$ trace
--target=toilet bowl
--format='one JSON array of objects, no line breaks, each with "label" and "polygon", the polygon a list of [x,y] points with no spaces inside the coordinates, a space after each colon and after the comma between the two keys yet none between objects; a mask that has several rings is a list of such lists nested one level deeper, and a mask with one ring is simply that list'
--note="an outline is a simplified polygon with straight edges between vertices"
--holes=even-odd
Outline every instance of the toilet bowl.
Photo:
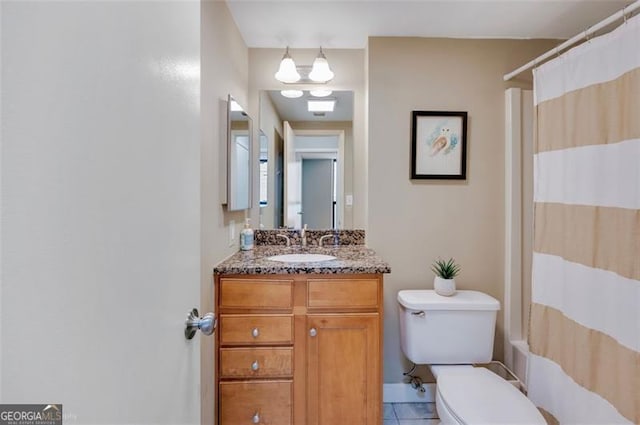
[{"label": "toilet bowl", "polygon": [[511,384],[486,368],[478,367],[471,367],[467,369],[450,369],[444,365],[438,375],[436,390],[436,408],[442,424],[471,425],[530,425],[546,425],[546,422],[538,410],[529,399]]},{"label": "toilet bowl", "polygon": [[436,380],[436,408],[442,425],[482,425],[517,424],[546,425],[546,421],[530,400],[510,383],[486,368],[472,367],[472,363],[488,363],[492,358],[495,323],[499,302],[488,295],[477,291],[459,291],[452,297],[443,297],[430,290],[409,290],[398,292],[401,345],[404,353],[414,364],[428,364]]}]

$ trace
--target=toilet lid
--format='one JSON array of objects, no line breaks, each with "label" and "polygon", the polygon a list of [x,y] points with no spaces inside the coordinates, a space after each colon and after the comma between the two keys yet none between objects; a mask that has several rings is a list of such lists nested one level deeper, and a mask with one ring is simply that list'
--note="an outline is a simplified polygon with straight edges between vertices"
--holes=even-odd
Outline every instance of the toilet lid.
[{"label": "toilet lid", "polygon": [[443,370],[440,374],[437,381],[437,390],[445,406],[461,423],[466,425],[499,424],[525,424],[546,425],[546,422],[540,413],[530,400],[510,383],[487,369],[478,367],[479,368]]}]

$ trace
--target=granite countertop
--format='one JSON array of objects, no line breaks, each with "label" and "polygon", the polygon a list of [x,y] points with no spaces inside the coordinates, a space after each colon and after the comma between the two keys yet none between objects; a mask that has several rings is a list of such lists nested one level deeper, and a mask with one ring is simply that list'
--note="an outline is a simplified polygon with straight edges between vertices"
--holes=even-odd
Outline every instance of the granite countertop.
[{"label": "granite countertop", "polygon": [[[253,250],[247,251],[240,251],[217,265],[214,269],[214,273],[226,275],[233,274],[357,274],[390,273],[390,266],[384,261],[372,250],[363,245],[350,245],[320,248],[316,247],[302,248],[298,246],[294,247],[265,245],[261,246],[255,246]],[[322,254],[338,257],[334,260],[315,262],[301,262],[291,263],[268,260],[267,257],[285,254],[299,254],[299,253]]]}]

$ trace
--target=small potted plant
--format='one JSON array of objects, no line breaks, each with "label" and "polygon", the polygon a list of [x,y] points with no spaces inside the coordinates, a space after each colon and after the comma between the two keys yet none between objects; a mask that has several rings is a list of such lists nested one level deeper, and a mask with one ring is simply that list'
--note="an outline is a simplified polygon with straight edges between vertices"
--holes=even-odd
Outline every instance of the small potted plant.
[{"label": "small potted plant", "polygon": [[435,273],[434,284],[434,288],[436,293],[443,296],[450,296],[454,295],[456,290],[455,279],[454,279],[459,273],[461,269],[460,265],[456,264],[455,259],[451,258],[448,260],[439,259],[433,262],[431,270]]}]

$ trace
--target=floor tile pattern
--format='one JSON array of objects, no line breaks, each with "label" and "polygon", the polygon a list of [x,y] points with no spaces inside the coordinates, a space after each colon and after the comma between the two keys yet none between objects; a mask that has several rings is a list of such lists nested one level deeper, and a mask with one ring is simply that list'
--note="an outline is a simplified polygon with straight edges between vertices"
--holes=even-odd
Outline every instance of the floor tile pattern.
[{"label": "floor tile pattern", "polygon": [[384,403],[384,425],[438,425],[440,422],[438,418],[434,403]]}]

